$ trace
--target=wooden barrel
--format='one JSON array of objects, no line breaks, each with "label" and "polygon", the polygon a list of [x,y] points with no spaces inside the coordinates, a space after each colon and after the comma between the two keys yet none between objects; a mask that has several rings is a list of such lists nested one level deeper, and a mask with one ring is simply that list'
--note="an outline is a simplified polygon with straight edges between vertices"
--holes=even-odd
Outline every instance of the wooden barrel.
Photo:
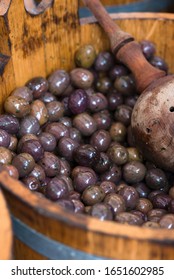
[{"label": "wooden barrel", "polygon": [[[108,12],[111,13],[130,12],[173,12],[174,6],[173,1],[171,0],[162,0],[158,1],[154,0],[101,0],[104,6],[105,5]],[[91,12],[86,8],[84,6],[82,1],[80,1],[80,6],[79,13],[80,17],[86,17],[91,16]]]},{"label": "wooden barrel", "polygon": [[[0,182],[11,212],[15,237],[14,252],[16,259],[134,259],[174,259],[174,230],[142,228],[134,226],[125,225],[109,221],[101,221],[91,217],[78,214],[73,214],[64,210],[54,203],[28,190],[20,182],[10,177],[3,171],[0,175]],[[24,9],[23,0],[12,1],[5,14],[0,17],[1,36],[0,45],[1,58],[0,99],[1,107],[6,98],[15,87],[24,85],[29,79],[38,75],[46,77],[55,69],[72,69],[74,65],[73,59],[74,53],[81,45],[88,43],[94,45],[97,51],[109,49],[109,43],[108,39],[93,17],[79,21],[78,14],[78,0],[56,1],[42,13],[36,7],[32,9],[28,6]],[[126,31],[132,34],[138,40],[147,39],[151,40],[156,44],[158,52],[168,63],[170,70],[174,71],[173,55],[174,43],[174,16],[170,14],[148,13],[128,13],[124,14],[112,14],[113,19]],[[31,16],[30,12],[36,14]]]},{"label": "wooden barrel", "polygon": [[13,239],[12,232],[12,227],[11,220],[8,208],[4,197],[1,188],[0,190],[0,260],[8,260],[12,259],[12,243]]}]

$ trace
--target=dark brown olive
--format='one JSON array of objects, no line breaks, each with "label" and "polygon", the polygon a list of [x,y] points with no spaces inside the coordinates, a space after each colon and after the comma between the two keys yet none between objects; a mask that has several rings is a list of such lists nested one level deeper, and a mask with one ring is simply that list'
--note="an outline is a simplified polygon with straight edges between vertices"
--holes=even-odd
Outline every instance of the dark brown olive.
[{"label": "dark brown olive", "polygon": [[146,176],[145,179],[147,186],[152,189],[156,190],[164,188],[167,186],[168,186],[168,181],[166,176],[163,170],[162,170],[158,168],[155,168],[147,170]]},{"label": "dark brown olive", "polygon": [[11,176],[13,178],[18,180],[19,179],[19,175],[18,171],[16,167],[10,164],[6,164],[8,165],[3,165],[5,171],[7,171],[10,177]]},{"label": "dark brown olive", "polygon": [[53,101],[57,101],[57,99],[55,95],[50,92],[45,92],[44,94],[43,92],[40,98],[40,100],[44,102],[46,104]]},{"label": "dark brown olive", "polygon": [[147,216],[148,220],[154,222],[158,222],[161,218],[163,215],[167,214],[167,210],[163,209],[155,209],[157,208],[150,210],[147,214]]},{"label": "dark brown olive", "polygon": [[[126,208],[128,211],[134,209],[137,204],[139,200],[139,196],[138,193],[134,187],[130,186],[126,186],[122,188],[118,193],[118,194],[122,196],[125,202]],[[136,210],[140,210],[140,211],[142,210],[138,209]]]},{"label": "dark brown olive", "polygon": [[47,187],[46,185],[45,193],[46,197],[54,201],[58,201],[56,200],[63,198],[67,198],[68,196],[68,189],[66,184],[62,179],[55,177],[48,183]]},{"label": "dark brown olive", "polygon": [[144,40],[140,41],[140,46],[142,51],[144,55],[148,60],[153,57],[156,51],[156,49],[155,45],[151,42],[147,40]]},{"label": "dark brown olive", "polygon": [[153,205],[149,199],[145,198],[139,198],[136,205],[136,210],[138,210],[144,213],[145,214],[147,214],[151,209],[152,211]]},{"label": "dark brown olive", "polygon": [[5,147],[8,148],[10,144],[11,137],[10,137],[9,133],[2,129],[0,129],[0,145],[1,147]]},{"label": "dark brown olive", "polygon": [[63,124],[69,128],[72,128],[72,119],[70,117],[66,116],[62,116],[59,120],[59,122]]},{"label": "dark brown olive", "polygon": [[115,193],[117,188],[116,184],[112,183],[114,182],[107,181],[103,181],[100,185],[100,186],[103,190],[105,193],[106,194],[111,193]]},{"label": "dark brown olive", "polygon": [[63,103],[62,103],[58,101],[53,101],[46,104],[46,108],[48,113],[48,117],[49,121],[54,122],[54,121],[58,121],[64,114],[64,107]]},{"label": "dark brown olive", "polygon": [[43,101],[39,100],[34,100],[31,105],[31,110],[30,114],[38,120],[40,125],[42,126],[44,124],[48,121],[49,115],[48,111]]},{"label": "dark brown olive", "polygon": [[98,112],[94,114],[93,113],[93,118],[96,124],[97,128],[98,129],[102,129],[106,130],[110,128],[111,124],[111,115],[108,110],[103,110],[99,112]]},{"label": "dark brown olive", "polygon": [[159,223],[162,229],[163,228],[170,229],[174,229],[174,214],[166,214],[164,215],[163,215],[159,222]]},{"label": "dark brown olive", "polygon": [[38,137],[41,144],[44,150],[50,152],[54,151],[56,147],[57,143],[55,136],[53,134],[46,132],[42,132]]},{"label": "dark brown olive", "polygon": [[118,64],[114,65],[110,70],[109,72],[109,76],[113,82],[114,80],[115,82],[115,79],[122,76],[126,76],[129,72],[128,67],[127,69],[124,65]]},{"label": "dark brown olive", "polygon": [[35,177],[38,181],[42,183],[42,181],[43,183],[46,177],[44,170],[40,165],[36,164],[35,164],[34,168],[30,174],[27,176],[30,176]]},{"label": "dark brown olive", "polygon": [[78,192],[82,193],[89,185],[93,185],[97,183],[97,176],[94,171],[90,168],[83,169],[83,167],[78,167],[77,171],[74,171],[74,175],[75,173],[73,180],[74,189]]},{"label": "dark brown olive", "polygon": [[82,136],[80,132],[77,128],[74,127],[70,127],[69,130],[70,137],[73,141],[74,140],[79,143],[82,143]]},{"label": "dark brown olive", "polygon": [[107,153],[109,157],[112,161],[113,162],[118,165],[124,165],[128,160],[128,153],[127,149],[123,146],[118,144],[114,144],[108,149]]},{"label": "dark brown olive", "polygon": [[10,143],[8,147],[8,149],[15,152],[17,148],[18,142],[18,140],[16,136],[11,135],[10,138]]},{"label": "dark brown olive", "polygon": [[31,103],[33,101],[33,97],[32,90],[31,90],[27,87],[25,86],[21,86],[23,87],[19,87],[14,90],[11,94],[11,96],[16,96],[20,97],[24,99],[28,102]]},{"label": "dark brown olive", "polygon": [[61,175],[70,176],[71,172],[71,167],[69,162],[64,158],[59,158],[60,162],[60,173]]},{"label": "dark brown olive", "polygon": [[122,213],[118,213],[115,217],[115,221],[116,221],[122,224],[136,225],[140,225],[139,226],[143,224],[143,219],[140,218],[140,216],[138,216],[132,213],[128,212],[120,212]]},{"label": "dark brown olive", "polygon": [[88,98],[88,110],[89,108],[91,112],[94,113],[98,112],[102,110],[107,109],[108,105],[108,101],[106,97],[102,93],[99,92],[91,94]]},{"label": "dark brown olive", "polygon": [[168,207],[168,211],[173,214],[174,214],[174,199],[173,199],[169,202]]},{"label": "dark brown olive", "polygon": [[113,67],[114,63],[114,57],[112,53],[105,51],[103,51],[99,53],[96,58],[94,65],[95,70],[98,71],[106,72],[110,70]]},{"label": "dark brown olive", "polygon": [[0,163],[5,164],[11,164],[12,158],[12,152],[8,149],[4,147],[0,147]]},{"label": "dark brown olive", "polygon": [[97,203],[91,207],[89,212],[92,217],[98,218],[98,219],[103,221],[108,220],[113,220],[113,213],[110,206],[105,203],[101,202],[102,203]]},{"label": "dark brown olive", "polygon": [[6,131],[10,134],[17,134],[19,129],[19,120],[14,116],[7,114],[3,114],[1,115],[0,116],[0,129],[2,129]]},{"label": "dark brown olive", "polygon": [[36,163],[38,161],[41,160],[44,155],[44,150],[41,144],[38,140],[29,140],[25,142],[24,142],[21,148],[21,153],[26,153],[31,154],[34,159]]},{"label": "dark brown olive", "polygon": [[40,184],[39,179],[38,181],[35,177],[31,176],[29,176],[27,177],[23,179],[22,178],[22,182],[26,185],[25,186],[32,191],[38,191],[40,186]]},{"label": "dark brown olive", "polygon": [[62,180],[63,180],[67,187],[69,192],[75,191],[74,190],[73,183],[72,179],[68,176],[63,174],[60,174],[56,176],[58,178]]},{"label": "dark brown olive", "polygon": [[74,159],[79,165],[84,166],[90,167],[95,166],[95,165],[98,161],[99,157],[99,153],[96,148],[89,144],[82,144],[84,145],[79,145],[76,147],[75,148],[73,152],[73,157]]},{"label": "dark brown olive", "polygon": [[71,199],[74,205],[74,213],[83,213],[85,211],[85,207],[81,200],[77,199]]},{"label": "dark brown olive", "polygon": [[96,56],[96,52],[93,46],[88,44],[88,45],[81,46],[75,53],[74,57],[76,65],[79,67],[85,68],[89,69],[93,64],[95,60]]},{"label": "dark brown olive", "polygon": [[133,185],[136,189],[138,193],[140,198],[147,198],[149,194],[151,191],[152,190],[148,188],[144,182],[141,182],[137,183]]},{"label": "dark brown olive", "polygon": [[102,201],[103,201],[103,200],[105,196],[105,194],[103,190],[100,186],[96,185],[91,185],[87,187],[83,192],[81,198],[84,204],[90,206],[91,206]]},{"label": "dark brown olive", "polygon": [[65,90],[66,90],[70,83],[70,78],[68,73],[64,70],[56,70],[49,76],[48,80],[49,88],[50,92],[51,92],[57,96],[61,96]]},{"label": "dark brown olive", "polygon": [[93,134],[97,129],[97,125],[96,122],[93,117],[88,114],[89,113],[84,112],[84,113],[79,114],[74,117],[73,122],[73,126],[79,130],[83,136],[89,136]]},{"label": "dark brown olive", "polygon": [[164,209],[168,209],[169,204],[171,200],[172,200],[170,196],[166,194],[158,194],[154,196],[152,200],[153,207],[156,208]]},{"label": "dark brown olive", "polygon": [[46,132],[51,134],[55,136],[54,137],[56,138],[56,141],[60,140],[61,137],[69,137],[69,128],[63,124],[58,122],[54,122],[50,123],[46,126],[45,131]]},{"label": "dark brown olive", "polygon": [[112,164],[111,160],[110,159],[106,153],[102,152],[100,152],[98,160],[94,166],[93,167],[96,172],[100,174],[101,174],[109,170],[109,169]]},{"label": "dark brown olive", "polygon": [[61,207],[62,207],[65,212],[66,210],[70,212],[74,212],[75,211],[75,207],[73,202],[71,202],[73,201],[67,198],[68,199],[63,198],[65,199],[59,199],[55,202]]},{"label": "dark brown olive", "polygon": [[123,166],[123,177],[125,181],[129,184],[134,184],[142,181],[145,177],[146,172],[146,168],[144,164],[140,162],[136,161],[132,161],[127,163]]},{"label": "dark brown olive", "polygon": [[94,81],[94,77],[92,73],[88,70],[83,68],[74,68],[72,71],[71,69],[70,76],[73,87],[74,85],[76,88],[85,89],[83,90],[90,88],[92,85]]},{"label": "dark brown olive", "polygon": [[33,157],[30,154],[26,153],[21,153],[17,155],[13,158],[12,162],[12,166],[13,164],[17,169],[19,174],[19,178],[22,178],[28,175],[29,175],[29,173],[33,170],[35,166],[35,162]]},{"label": "dark brown olive", "polygon": [[118,122],[120,122],[126,126],[129,126],[131,122],[131,120],[132,108],[130,106],[124,105],[119,105],[116,109],[114,115],[115,120]]},{"label": "dark brown olive", "polygon": [[21,151],[21,149],[24,143],[29,140],[38,140],[38,137],[34,134],[26,134],[24,135],[19,139],[17,147],[17,153],[20,153]]},{"label": "dark brown olive", "polygon": [[100,77],[96,80],[95,85],[96,90],[104,94],[106,94],[110,91],[112,84],[110,78],[109,78],[106,76],[102,77]]},{"label": "dark brown olive", "polygon": [[128,156],[128,160],[129,162],[132,161],[138,161],[142,162],[143,158],[142,159],[142,155],[138,149],[134,147],[127,147]]},{"label": "dark brown olive", "polygon": [[4,105],[4,109],[6,112],[7,113],[16,116],[18,118],[22,118],[30,113],[30,105],[28,101],[27,101],[23,98],[16,96],[10,96],[5,100]]},{"label": "dark brown olive", "polygon": [[44,152],[44,154],[43,158],[37,163],[44,169],[46,176],[51,177],[53,177],[59,174],[60,170],[60,161],[58,157],[52,153],[50,152]]},{"label": "dark brown olive", "polygon": [[125,96],[129,96],[130,95],[134,92],[135,92],[135,85],[133,79],[132,80],[131,76],[123,76],[116,78],[116,79],[114,83],[114,87]]},{"label": "dark brown olive", "polygon": [[125,202],[123,198],[123,197],[118,194],[112,193],[110,193],[106,195],[104,199],[104,203],[108,204],[111,208],[114,213],[117,214],[121,212],[124,212],[126,209]]},{"label": "dark brown olive", "polygon": [[118,142],[122,142],[124,141],[126,137],[126,133],[127,133],[125,125],[120,122],[113,122],[109,130],[110,134],[112,140]]},{"label": "dark brown olive", "polygon": [[19,136],[21,137],[25,135],[26,134],[37,134],[39,132],[40,126],[39,122],[34,116],[28,115],[30,116],[27,116],[21,120],[19,132]]},{"label": "dark brown olive", "polygon": [[122,172],[121,173],[121,168],[114,164],[111,164],[109,169],[100,176],[101,181],[110,181],[115,183],[116,184],[121,180]]},{"label": "dark brown olive", "polygon": [[112,91],[110,90],[107,95],[108,104],[108,108],[111,112],[112,111],[116,110],[117,106],[121,105],[122,103],[123,105],[123,98],[122,94],[118,92],[115,89],[115,93],[113,89]]},{"label": "dark brown olive", "polygon": [[105,152],[108,148],[111,142],[111,138],[109,132],[105,130],[101,130],[103,129],[99,130],[98,130],[92,134],[90,140],[90,144],[94,147],[95,147],[101,152]]},{"label": "dark brown olive", "polygon": [[26,84],[26,85],[32,92],[34,99],[40,98],[42,94],[46,92],[48,89],[48,81],[43,77],[37,77],[30,79]]},{"label": "dark brown olive", "polygon": [[71,161],[74,159],[74,151],[77,150],[78,150],[79,144],[79,143],[74,140],[73,140],[69,137],[61,137],[61,138],[58,143],[57,147],[57,151],[59,155],[65,158],[66,160]]}]

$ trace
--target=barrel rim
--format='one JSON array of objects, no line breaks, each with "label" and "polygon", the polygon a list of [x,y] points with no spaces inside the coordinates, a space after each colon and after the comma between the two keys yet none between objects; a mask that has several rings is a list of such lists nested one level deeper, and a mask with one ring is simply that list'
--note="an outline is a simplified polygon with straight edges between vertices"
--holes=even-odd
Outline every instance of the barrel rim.
[{"label": "barrel rim", "polygon": [[[132,12],[128,13],[116,13],[110,14],[111,18],[114,20],[126,20],[124,19],[131,20],[151,20],[149,19],[156,20],[174,20],[174,14],[172,13],[164,13],[146,12]],[[80,24],[83,25],[88,24],[97,23],[97,21],[95,17],[93,16],[89,17],[83,18],[80,19]]]},{"label": "barrel rim", "polygon": [[12,178],[4,171],[0,175],[0,181],[1,187],[7,191],[36,212],[41,215],[63,223],[66,223],[71,226],[81,228],[88,231],[114,237],[119,237],[133,239],[142,240],[153,242],[170,244],[173,243],[174,237],[174,229],[166,229],[158,228],[160,229],[150,228],[143,228],[138,226],[121,224],[111,221],[101,221],[96,218],[87,216],[83,215],[85,214],[72,213],[66,210],[55,204],[51,201],[32,192],[28,189],[23,186],[21,182],[17,180]]},{"label": "barrel rim", "polygon": [[12,255],[12,239],[13,241],[12,234],[12,224],[8,208],[7,204],[4,197],[1,188],[0,190],[0,219],[1,223],[0,230],[0,260],[7,260],[11,259]]}]

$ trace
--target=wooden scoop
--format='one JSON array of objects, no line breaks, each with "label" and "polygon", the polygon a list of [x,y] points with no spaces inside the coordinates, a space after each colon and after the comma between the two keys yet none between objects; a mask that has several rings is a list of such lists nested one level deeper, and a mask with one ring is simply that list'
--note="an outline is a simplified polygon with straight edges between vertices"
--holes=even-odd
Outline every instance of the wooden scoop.
[{"label": "wooden scoop", "polygon": [[169,171],[174,171],[174,75],[166,76],[166,73],[154,67],[147,61],[142,52],[140,46],[131,35],[121,30],[111,18],[102,5],[99,0],[82,0],[85,4],[92,12],[109,37],[112,51],[120,62],[126,65],[132,72],[135,78],[137,89],[141,94],[133,109],[131,123],[132,130],[135,140],[136,145],[141,151],[144,157],[148,160],[156,164],[156,166]]}]

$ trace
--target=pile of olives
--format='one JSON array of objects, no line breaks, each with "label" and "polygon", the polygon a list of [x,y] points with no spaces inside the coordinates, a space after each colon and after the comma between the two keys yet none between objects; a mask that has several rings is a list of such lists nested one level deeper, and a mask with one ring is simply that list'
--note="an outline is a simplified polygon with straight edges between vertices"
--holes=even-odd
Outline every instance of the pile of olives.
[{"label": "pile of olives", "polygon": [[[131,113],[138,97],[133,75],[125,66],[118,63],[109,50],[97,53],[93,45],[84,45],[77,50],[74,57],[75,67],[70,71],[59,69],[50,74],[47,78],[38,76],[26,82],[24,86],[16,88],[4,102],[4,112],[0,117],[0,169],[5,170],[14,178],[20,180],[25,187],[48,199],[73,213],[92,216],[101,220],[111,220],[115,222],[145,227],[174,229],[174,174],[164,171],[142,157],[141,152],[137,149],[131,129]],[[162,58],[156,55],[156,48],[152,42],[144,40],[140,42],[141,49],[148,61],[156,67],[168,72],[168,66]]]}]

